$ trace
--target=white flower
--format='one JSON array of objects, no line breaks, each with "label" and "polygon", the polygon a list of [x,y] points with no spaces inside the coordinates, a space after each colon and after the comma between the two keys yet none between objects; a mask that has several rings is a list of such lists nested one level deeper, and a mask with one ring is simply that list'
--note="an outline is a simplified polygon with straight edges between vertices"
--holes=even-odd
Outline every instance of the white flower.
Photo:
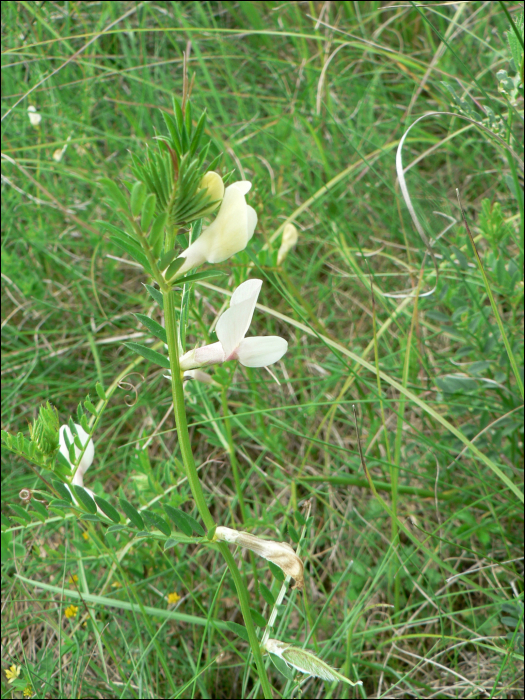
[{"label": "white flower", "polygon": [[[75,424],[80,441],[83,447],[87,441],[87,446],[74,476],[71,484],[83,487],[89,494],[94,499],[94,492],[85,486],[83,480],[83,476],[92,464],[94,457],[94,446],[93,441],[90,437],[88,443],[88,435],[83,428],[79,424]],[[65,434],[70,444],[74,444],[74,440],[70,429],[68,425],[61,425],[59,432],[59,447],[60,451],[70,464],[73,467],[69,458],[69,450],[66,443]],[[75,503],[79,503],[68,484],[64,484],[69,491]],[[75,444],[75,454],[77,460],[81,451]],[[102,515],[104,514],[97,505],[97,511]]]},{"label": "white flower", "polygon": [[59,148],[54,151],[52,156],[53,158],[56,162],[60,162],[68,146],[68,144],[71,138],[71,133],[68,137],[66,142],[62,148]]},{"label": "white flower", "polygon": [[258,279],[251,279],[240,285],[232,295],[229,308],[220,317],[216,327],[216,331],[219,342],[192,350],[181,357],[180,366],[182,370],[189,370],[234,359],[238,359],[242,365],[249,367],[261,367],[270,365],[278,361],[286,352],[288,345],[287,341],[277,336],[270,336],[245,338],[251,322],[259,293],[263,282]]},{"label": "white flower", "polygon": [[[246,204],[245,196],[251,187],[251,183],[247,181],[239,181],[227,187],[217,216],[213,222],[205,229],[197,240],[185,251],[179,256],[186,259],[178,271],[177,276],[184,274],[189,270],[206,262],[217,263],[224,261],[245,248],[253,234],[257,223],[257,215],[254,209]],[[219,192],[218,184],[209,172],[210,181],[203,184],[213,192]]]},{"label": "white flower", "polygon": [[[94,446],[93,441],[79,424],[75,424],[78,436],[83,447],[87,445],[79,465],[72,483],[82,485],[83,476],[92,463],[94,458]],[[66,436],[69,445],[74,444],[74,438],[68,425],[62,425],[59,430],[59,448],[61,453],[67,460],[73,469],[69,456],[69,449],[66,440]],[[80,455],[81,451],[75,444],[75,456],[77,460]]]},{"label": "white flower", "polygon": [[32,126],[37,127],[38,127],[40,123],[42,118],[41,114],[38,113],[36,109],[33,105],[29,105],[27,109],[30,122]]}]

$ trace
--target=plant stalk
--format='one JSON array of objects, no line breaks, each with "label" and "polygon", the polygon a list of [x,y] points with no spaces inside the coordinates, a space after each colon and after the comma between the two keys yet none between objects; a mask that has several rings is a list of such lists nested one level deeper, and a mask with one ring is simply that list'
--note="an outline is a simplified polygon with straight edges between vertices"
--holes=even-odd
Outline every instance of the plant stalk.
[{"label": "plant stalk", "polygon": [[[177,323],[176,318],[174,292],[163,290],[165,322],[172,379],[171,384],[175,418],[179,445],[186,474],[198,511],[209,532],[216,524],[207,505],[196,468],[191,448],[184,402],[182,375],[179,362]],[[251,649],[256,663],[257,669],[263,692],[265,698],[272,698],[272,693],[260,647],[251,616],[248,595],[239,570],[226,542],[217,543],[219,549],[225,560],[235,585]]]}]

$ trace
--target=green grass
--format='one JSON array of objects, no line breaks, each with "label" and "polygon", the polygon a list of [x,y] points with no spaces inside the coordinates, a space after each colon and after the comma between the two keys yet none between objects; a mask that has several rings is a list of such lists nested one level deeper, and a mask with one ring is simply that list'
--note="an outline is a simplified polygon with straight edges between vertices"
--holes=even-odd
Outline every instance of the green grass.
[{"label": "green grass", "polygon": [[[115,506],[122,496],[139,509],[171,503],[198,518],[182,469],[166,371],[133,355],[123,344],[150,338],[132,313],[163,317],[142,285],[150,281],[94,222],[120,223],[97,180],[132,180],[130,152],[140,156],[165,129],[161,114],[182,91],[182,53],[191,41],[190,75],[194,73],[193,107],[207,110],[212,155],[223,154],[219,172],[254,182],[248,198],[260,220],[248,249],[219,266],[228,275],[195,285],[186,346],[215,341],[209,330],[233,288],[250,276],[265,280],[250,334],[281,335],[290,342],[286,356],[272,368],[280,384],[265,371],[228,363],[220,369],[228,393],[192,382],[186,388],[191,440],[207,503],[217,523],[294,543],[306,512],[311,513],[300,549],[305,562],[305,592],[288,591],[271,636],[309,649],[363,687],[352,688],[299,675],[301,691],[268,663],[275,697],[523,697],[523,443],[521,383],[523,379],[523,91],[513,100],[500,90],[500,70],[516,75],[505,33],[522,10],[509,3],[417,4],[343,3],[42,3],[5,3],[3,57],[2,429],[26,434],[42,403],[50,399],[65,423],[99,381],[111,393],[95,433],[96,456],[85,483]],[[69,514],[35,517],[17,494],[44,486],[29,464],[2,447],[2,567],[4,666],[21,665],[18,685],[2,684],[5,697],[31,684],[36,697],[261,697],[248,644],[224,623],[243,623],[235,589],[218,551],[186,539],[165,550],[161,539],[138,540]],[[281,585],[265,562],[234,550],[255,611],[269,619],[263,585],[276,597]],[[411,219],[396,176],[396,152],[403,135],[419,116],[433,112],[455,113],[424,118],[407,134],[402,153],[409,196],[432,247],[433,261]],[[285,222],[299,229],[299,241],[280,268],[275,263]],[[479,263],[457,204],[456,187],[479,255]],[[38,129],[27,118],[30,103],[43,115]],[[354,407],[367,471],[359,454]],[[79,606],[75,617],[64,616],[69,605]],[[182,596],[177,605],[168,605],[167,595]],[[68,144],[59,163],[52,153]]]}]

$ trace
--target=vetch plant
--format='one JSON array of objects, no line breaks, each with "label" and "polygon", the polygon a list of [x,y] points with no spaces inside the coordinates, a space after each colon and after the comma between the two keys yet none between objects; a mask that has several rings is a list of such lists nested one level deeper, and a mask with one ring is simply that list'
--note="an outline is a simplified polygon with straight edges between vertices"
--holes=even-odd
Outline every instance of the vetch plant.
[{"label": "vetch plant", "polygon": [[[190,103],[185,98],[182,105],[173,100],[174,116],[163,114],[169,135],[157,137],[158,151],[150,150],[143,160],[133,157],[134,183],[124,183],[125,189],[106,177],[99,182],[122,222],[122,227],[99,220],[100,229],[109,232],[111,240],[140,264],[152,283],[144,286],[164,314],[164,324],[140,313],[135,316],[159,342],[154,347],[128,342],[125,346],[150,362],[168,370],[181,462],[201,521],[169,503],[162,503],[163,515],[149,508],[138,509],[125,498],[118,499],[122,512],[84,486],[84,476],[94,460],[95,449],[92,436],[120,379],[106,392],[100,383],[95,386],[99,401],[96,406],[89,397],[78,406],[76,418],[59,427],[58,413],[49,403],[41,407],[29,437],[1,432],[7,447],[30,463],[47,485],[42,499],[31,498],[40,491],[26,489],[26,501],[34,503],[36,514],[45,518],[48,512],[63,514],[69,508],[83,521],[104,523],[109,534],[125,531],[135,537],[149,537],[164,543],[165,550],[180,543],[198,543],[218,550],[226,564],[235,587],[244,623],[233,628],[249,643],[264,697],[273,697],[263,653],[279,654],[290,667],[325,679],[349,681],[305,650],[269,639],[267,630],[262,638],[256,633],[248,589],[229,547],[236,544],[269,561],[279,575],[294,578],[297,592],[304,588],[305,566],[290,544],[262,538],[245,531],[219,526],[212,515],[194,460],[187,421],[183,380],[191,377],[211,386],[209,392],[221,389],[228,446],[243,521],[247,520],[232,434],[227,413],[227,387],[220,372],[227,374],[223,368],[217,369],[218,382],[201,368],[234,360],[249,368],[268,367],[282,358],[289,347],[286,339],[276,336],[247,336],[262,285],[261,279],[249,279],[234,289],[229,306],[215,324],[218,342],[185,351],[192,285],[197,281],[224,273],[213,269],[191,272],[197,266],[224,262],[247,247],[257,225],[256,211],[245,201],[252,183],[242,180],[226,186],[218,171],[219,157],[207,162],[210,143],[201,145],[207,116],[203,113],[194,125]],[[298,237],[294,226],[286,228],[281,253],[281,262]],[[25,524],[29,515],[19,507],[15,519]],[[202,219],[217,212],[211,224],[202,228]],[[268,629],[274,624],[278,606],[274,607]],[[180,599],[174,592],[167,599],[171,605]],[[167,356],[156,350],[167,346]]]}]

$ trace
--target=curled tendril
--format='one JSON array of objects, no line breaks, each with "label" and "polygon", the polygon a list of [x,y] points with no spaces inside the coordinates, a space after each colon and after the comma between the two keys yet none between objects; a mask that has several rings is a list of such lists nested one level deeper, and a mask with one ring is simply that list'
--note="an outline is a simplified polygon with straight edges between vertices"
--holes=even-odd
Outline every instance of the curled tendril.
[{"label": "curled tendril", "polygon": [[30,490],[26,489],[22,489],[19,493],[19,497],[24,503],[28,503],[31,499],[32,498],[32,494]]},{"label": "curled tendril", "polygon": [[131,397],[129,394],[125,395],[124,400],[127,406],[130,407],[134,406],[138,400],[138,390],[135,385],[129,382],[123,380],[131,376],[131,374],[138,374],[142,381],[144,381],[144,376],[137,372],[132,372],[124,378],[118,383],[119,388],[124,390],[128,389],[134,392],[134,400],[130,401]]}]

